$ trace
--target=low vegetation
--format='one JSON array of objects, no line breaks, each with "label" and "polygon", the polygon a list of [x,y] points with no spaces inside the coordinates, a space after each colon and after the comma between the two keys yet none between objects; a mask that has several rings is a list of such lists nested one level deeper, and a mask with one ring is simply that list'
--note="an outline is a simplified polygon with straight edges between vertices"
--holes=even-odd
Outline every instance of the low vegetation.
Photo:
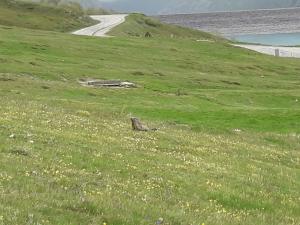
[{"label": "low vegetation", "polygon": [[[300,121],[299,60],[275,58],[234,47],[219,39],[203,33],[183,34],[185,29],[154,24],[158,23],[139,15],[132,15],[127,22],[111,32],[124,37],[104,38],[84,37],[54,32],[11,27],[0,25],[0,168],[0,224],[52,224],[58,225],[85,224],[130,225],[135,224],[200,225],[233,225],[274,224],[295,225],[300,223],[300,175]],[[84,78],[127,80],[136,83],[139,87],[131,89],[114,89],[82,87],[77,81]],[[146,125],[160,129],[154,132],[135,132],[131,130],[130,116],[139,117]],[[126,31],[129,25],[132,30],[133,24],[140,24],[136,32],[140,37],[127,37]],[[144,32],[152,32],[152,38],[143,37]],[[214,42],[195,41],[199,39],[214,39]],[[178,36],[188,38],[169,38],[177,32]]]},{"label": "low vegetation", "polygon": [[26,2],[14,0],[0,0],[0,25],[23,27],[32,29],[36,29],[58,31],[66,32],[74,30],[94,24],[95,22],[87,16],[83,9],[79,5],[75,4],[65,4],[59,7],[46,4],[39,4],[30,2]]},{"label": "low vegetation", "polygon": [[148,17],[144,15],[140,14],[130,14],[127,18],[126,22],[121,26],[117,27],[110,32],[111,35],[119,36],[140,37],[145,37],[147,32],[151,37],[168,38],[182,38],[199,39],[199,41],[226,41],[220,37],[215,36],[207,33],[187,28],[170,25],[165,24],[154,18]]}]

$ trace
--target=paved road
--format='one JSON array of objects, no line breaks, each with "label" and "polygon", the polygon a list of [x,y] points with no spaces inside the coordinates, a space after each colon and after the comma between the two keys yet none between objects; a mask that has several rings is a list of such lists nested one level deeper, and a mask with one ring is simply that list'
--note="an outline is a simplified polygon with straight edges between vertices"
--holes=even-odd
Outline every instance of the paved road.
[{"label": "paved road", "polygon": [[287,57],[300,58],[300,47],[283,47],[271,46],[253,45],[244,45],[240,44],[242,45],[235,45],[235,46],[244,48],[259,52],[265,54],[282,57]]},{"label": "paved road", "polygon": [[100,22],[99,24],[89,27],[73,32],[73,34],[78,35],[94,36],[103,37],[107,37],[107,35],[106,34],[113,28],[119,25],[125,21],[127,14],[117,14],[115,15],[95,15],[91,16],[91,18]]}]

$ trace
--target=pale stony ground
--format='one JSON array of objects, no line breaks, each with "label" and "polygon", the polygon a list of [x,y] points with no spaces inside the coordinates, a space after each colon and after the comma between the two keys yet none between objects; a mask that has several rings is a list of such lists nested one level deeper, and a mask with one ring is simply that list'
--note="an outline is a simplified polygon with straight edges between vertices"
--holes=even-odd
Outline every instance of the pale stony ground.
[{"label": "pale stony ground", "polygon": [[90,17],[95,20],[100,22],[100,23],[93,26],[92,26],[73,32],[73,34],[78,35],[94,36],[103,37],[107,36],[106,34],[112,29],[117,26],[121,24],[125,21],[127,14],[117,14],[113,15],[94,15]]},{"label": "pale stony ground", "polygon": [[278,57],[279,56],[282,57],[287,57],[300,58],[300,48],[298,47],[286,47],[272,46],[254,45],[248,45],[238,44],[240,45],[235,45],[233,46],[245,48],[251,50],[265,54],[275,56],[276,49],[278,49],[279,53]]}]

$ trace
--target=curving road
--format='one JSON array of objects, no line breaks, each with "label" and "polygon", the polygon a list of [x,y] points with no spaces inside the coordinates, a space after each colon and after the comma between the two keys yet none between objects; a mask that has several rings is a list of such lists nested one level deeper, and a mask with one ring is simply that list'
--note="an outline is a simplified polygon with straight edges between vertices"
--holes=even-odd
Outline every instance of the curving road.
[{"label": "curving road", "polygon": [[91,36],[104,37],[108,37],[108,35],[106,35],[110,30],[124,22],[127,16],[127,14],[117,14],[113,15],[94,15],[90,17],[95,20],[100,22],[100,23],[93,26],[88,27],[74,32],[71,34],[80,35]]}]

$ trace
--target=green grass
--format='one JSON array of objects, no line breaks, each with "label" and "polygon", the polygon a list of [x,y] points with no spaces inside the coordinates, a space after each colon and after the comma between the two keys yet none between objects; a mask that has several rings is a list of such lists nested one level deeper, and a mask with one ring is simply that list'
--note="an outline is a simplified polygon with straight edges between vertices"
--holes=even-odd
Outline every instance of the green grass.
[{"label": "green grass", "polygon": [[94,24],[94,21],[87,17],[82,10],[75,7],[54,7],[27,2],[11,0],[0,0],[0,24],[2,25],[13,26],[44,30],[61,31],[63,32],[76,30],[82,27],[85,27]]},{"label": "green grass", "polygon": [[[131,37],[99,38],[72,36],[68,34],[0,26],[0,224],[53,224],[57,225],[78,224],[101,224],[105,222],[110,225],[154,224],[160,217],[164,218],[164,224],[248,225],[257,224],[299,224],[300,154],[300,123],[299,60],[275,58],[233,47],[222,41],[211,42],[198,42],[190,38],[167,38],[168,35],[156,35],[152,38]],[[121,79],[134,82],[139,86],[135,89],[97,89],[82,87],[77,83],[78,79],[87,77],[106,79]],[[132,115],[139,117],[151,127],[159,127],[158,132],[140,133],[131,131],[129,117]]]},{"label": "green grass", "polygon": [[117,27],[110,32],[111,35],[118,36],[122,36],[129,37],[127,36],[140,37],[145,37],[145,35],[148,31],[152,37],[158,38],[185,38],[201,40],[218,41],[226,41],[222,38],[203,32],[187,28],[177,26],[173,25],[169,25],[162,23],[158,20],[154,18],[148,17],[142,14],[130,14],[126,19],[125,23]]}]

